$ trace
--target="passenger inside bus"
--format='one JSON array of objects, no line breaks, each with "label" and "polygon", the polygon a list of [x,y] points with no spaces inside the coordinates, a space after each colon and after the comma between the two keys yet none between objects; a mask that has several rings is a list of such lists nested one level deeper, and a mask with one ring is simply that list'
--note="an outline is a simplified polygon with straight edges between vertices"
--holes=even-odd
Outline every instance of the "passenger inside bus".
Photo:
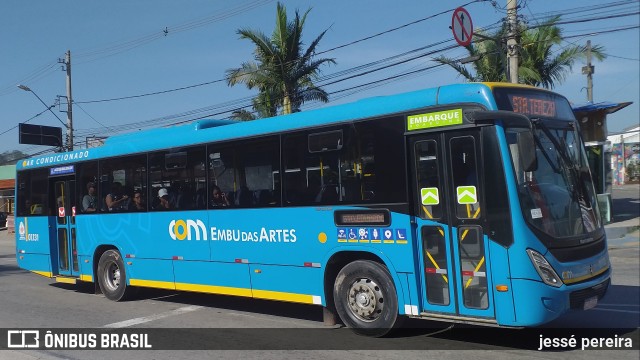
[{"label": "passenger inside bus", "polygon": [[226,193],[222,192],[220,188],[216,185],[212,185],[212,198],[210,202],[212,208],[213,207],[225,207],[230,206],[230,202],[228,198],[227,197]]},{"label": "passenger inside bus", "polygon": [[96,188],[94,182],[87,182],[87,194],[83,196],[82,205],[82,211],[85,213],[97,212],[97,205]]},{"label": "passenger inside bus", "polygon": [[118,182],[113,182],[111,187],[111,191],[105,198],[105,203],[108,211],[112,212],[116,211],[120,211],[127,210],[129,203],[129,199],[128,195],[122,193],[122,185]]},{"label": "passenger inside bus", "polygon": [[145,211],[146,209],[146,205],[143,198],[142,191],[140,190],[135,190],[133,194],[133,200],[130,211]]},{"label": "passenger inside bus", "polygon": [[242,185],[236,193],[234,204],[241,207],[244,207],[253,205],[253,194],[246,185]]},{"label": "passenger inside bus", "polygon": [[166,188],[162,188],[158,191],[158,195],[159,203],[155,210],[164,211],[173,209],[173,207],[170,202],[169,193],[167,189]]}]

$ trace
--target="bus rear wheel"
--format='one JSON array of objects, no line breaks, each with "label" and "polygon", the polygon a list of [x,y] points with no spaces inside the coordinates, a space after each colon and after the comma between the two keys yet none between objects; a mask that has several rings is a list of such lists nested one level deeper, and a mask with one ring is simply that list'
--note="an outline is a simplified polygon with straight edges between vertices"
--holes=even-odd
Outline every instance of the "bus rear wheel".
[{"label": "bus rear wheel", "polygon": [[126,283],[127,282],[126,273],[123,260],[121,254],[116,250],[111,249],[104,252],[100,258],[98,264],[97,272],[98,282],[102,291],[106,298],[115,301],[125,300],[131,292]]},{"label": "bus rear wheel", "polygon": [[358,334],[377,337],[384,336],[398,324],[398,303],[394,283],[386,267],[376,262],[363,260],[359,260],[347,264],[339,273],[334,284],[334,300],[337,311],[344,324],[353,329]]}]

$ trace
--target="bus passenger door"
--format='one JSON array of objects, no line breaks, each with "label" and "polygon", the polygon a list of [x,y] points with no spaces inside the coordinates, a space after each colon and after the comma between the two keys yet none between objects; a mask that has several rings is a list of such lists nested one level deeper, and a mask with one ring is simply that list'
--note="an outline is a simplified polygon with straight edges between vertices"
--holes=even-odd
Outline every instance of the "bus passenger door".
[{"label": "bus passenger door", "polygon": [[423,308],[426,313],[448,316],[494,318],[488,262],[489,256],[482,225],[483,209],[481,202],[482,188],[478,156],[480,152],[480,131],[475,129],[442,133],[411,136],[409,143],[412,161],[414,212],[420,256]]},{"label": "bus passenger door", "polygon": [[[57,242],[55,250],[52,254],[52,264],[54,264],[54,275],[75,276],[79,276],[79,269],[76,239],[75,206],[75,180],[72,176],[68,178],[56,178],[51,180],[53,188],[55,213],[56,223],[56,234]],[[57,263],[57,274],[55,269]]]}]

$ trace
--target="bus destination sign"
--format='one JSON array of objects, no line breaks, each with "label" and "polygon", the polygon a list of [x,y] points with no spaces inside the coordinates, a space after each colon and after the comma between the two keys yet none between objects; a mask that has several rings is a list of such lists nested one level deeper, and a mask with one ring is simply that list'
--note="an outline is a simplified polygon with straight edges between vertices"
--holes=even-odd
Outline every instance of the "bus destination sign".
[{"label": "bus destination sign", "polygon": [[523,95],[510,95],[509,97],[514,112],[528,115],[548,117],[556,117],[556,105],[555,101],[541,98]]},{"label": "bus destination sign", "polygon": [[574,121],[575,119],[572,109],[567,99],[557,94],[533,88],[520,88],[497,86],[492,89],[497,107],[497,109],[502,110],[511,111],[531,117],[537,117],[550,118]]}]

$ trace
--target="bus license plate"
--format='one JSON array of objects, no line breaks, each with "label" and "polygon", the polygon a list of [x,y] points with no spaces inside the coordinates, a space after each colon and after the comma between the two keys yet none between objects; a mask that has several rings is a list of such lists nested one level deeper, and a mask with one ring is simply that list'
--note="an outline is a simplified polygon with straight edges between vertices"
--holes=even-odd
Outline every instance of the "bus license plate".
[{"label": "bus license plate", "polygon": [[598,298],[599,297],[595,296],[585,300],[584,304],[583,309],[586,310],[596,307],[596,306],[598,302]]}]

